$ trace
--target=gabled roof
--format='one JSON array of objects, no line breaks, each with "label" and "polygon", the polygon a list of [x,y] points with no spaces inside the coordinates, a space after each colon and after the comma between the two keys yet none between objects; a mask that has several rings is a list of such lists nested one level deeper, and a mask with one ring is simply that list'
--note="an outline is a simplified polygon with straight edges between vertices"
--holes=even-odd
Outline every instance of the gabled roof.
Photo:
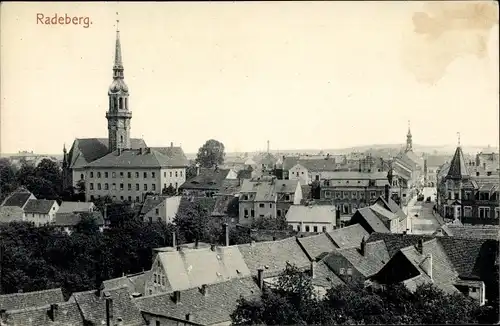
[{"label": "gabled roof", "polygon": [[373,211],[370,207],[364,207],[357,210],[351,219],[352,220],[354,219],[355,223],[359,223],[355,220],[356,215],[360,216],[373,230],[375,232],[389,232],[389,230],[384,224],[381,220]]},{"label": "gabled roof", "polygon": [[447,178],[456,179],[468,178],[469,176],[469,172],[467,168],[462,150],[460,146],[456,148],[456,150],[454,155],[450,163],[450,166],[447,174]]},{"label": "gabled roof", "polygon": [[376,203],[372,205],[371,204],[370,208],[375,215],[384,223],[390,221],[397,219],[399,220],[398,216],[391,212],[382,205]]},{"label": "gabled roof", "polygon": [[92,211],[94,212],[66,213],[56,213],[55,218],[53,224],[59,227],[73,227],[77,225],[81,221],[82,217],[92,217],[95,221],[96,225],[100,226],[104,226],[104,219],[102,213],[99,211]]},{"label": "gabled roof", "polygon": [[6,311],[6,325],[23,326],[85,326],[84,321],[79,311],[78,306],[74,300],[69,300],[71,301],[57,303],[57,313],[54,322],[49,315],[50,305],[39,306],[15,310]]},{"label": "gabled roof", "polygon": [[336,249],[326,256],[324,258],[325,263],[333,270],[337,270],[339,266],[337,257],[339,256],[343,257],[350,262],[353,267],[360,273],[364,276],[367,277],[374,275],[384,266],[385,262],[383,262],[376,256],[367,254],[363,255],[360,252],[359,245],[358,247],[342,248]]},{"label": "gabled roof", "polygon": [[237,278],[250,276],[250,273],[242,255],[237,246],[232,246],[228,247],[216,247],[214,251],[209,248],[175,251],[159,252],[157,256],[163,266],[166,276],[168,288],[171,291],[188,289],[200,286],[203,284],[211,284]]},{"label": "gabled roof", "polygon": [[168,293],[153,295],[135,299],[136,304],[142,312],[179,320],[185,320],[187,314],[189,314],[189,321],[201,325],[205,325],[224,324],[231,321],[231,315],[238,305],[238,299],[241,297],[248,299],[260,299],[261,292],[259,288],[251,277],[246,277],[208,285],[206,287],[206,296],[198,287],[186,290],[180,292],[180,302],[176,303],[173,299],[173,293]]},{"label": "gabled roof", "polygon": [[225,179],[230,171],[230,169],[208,168],[200,168],[199,174],[196,176],[188,180],[179,187],[179,189],[196,189],[219,190],[222,186],[222,184]]},{"label": "gabled roof", "polygon": [[167,196],[147,196],[141,208],[140,214],[141,216],[145,214],[146,214],[159,205],[166,200]]},{"label": "gabled roof", "polygon": [[298,205],[291,205],[287,213],[286,218],[287,222],[302,222],[327,223],[334,224],[336,220],[336,207],[333,205],[314,205],[310,206]]},{"label": "gabled roof", "polygon": [[363,238],[368,239],[369,233],[359,224],[354,224],[349,226],[334,230],[328,233],[328,234],[335,244],[337,246],[340,248],[351,247],[359,246]]},{"label": "gabled roof", "polygon": [[462,238],[489,239],[500,240],[500,226],[482,226],[478,225],[470,226],[464,226],[448,224],[448,225],[442,227],[443,231],[445,231],[446,235],[451,236]]},{"label": "gabled roof", "polygon": [[182,167],[176,157],[170,157],[164,152],[155,149],[147,148],[143,148],[139,149],[135,149],[117,150],[97,159],[85,166],[92,168],[115,168],[119,167],[126,168],[145,168]]},{"label": "gabled roof", "polygon": [[312,172],[335,171],[337,166],[335,160],[333,159],[302,159],[297,161],[297,162],[294,166],[298,164],[302,166],[311,172]]},{"label": "gabled roof", "polygon": [[403,220],[407,217],[406,215],[398,204],[391,198],[387,200],[384,196],[380,196],[377,200],[375,204],[379,203],[380,204],[386,209],[397,216],[401,222]]},{"label": "gabled roof", "polygon": [[278,180],[274,178],[266,179],[260,179],[244,180],[240,192],[243,193],[255,193],[255,201],[276,201],[278,193],[294,193],[300,183],[298,180]]},{"label": "gabled roof", "polygon": [[169,147],[152,147],[152,149],[158,151],[164,155],[169,158],[169,162],[170,166],[175,167],[184,167],[189,165],[188,159],[187,158],[182,148],[178,147],[171,146]]},{"label": "gabled roof", "polygon": [[308,256],[310,260],[314,260],[322,254],[324,253],[328,253],[337,248],[337,247],[331,240],[325,232],[320,234],[301,238],[297,238],[297,240],[301,246]]},{"label": "gabled roof", "polygon": [[93,323],[93,325],[102,325],[106,323],[106,308],[105,297],[108,296],[113,300],[113,318],[116,319],[121,318],[124,325],[137,326],[144,325],[144,320],[139,310],[133,302],[128,291],[128,287],[124,287],[106,290],[103,291],[103,295],[99,296],[97,295],[95,290],[73,293],[72,297],[76,302],[85,321]]},{"label": "gabled roof", "polygon": [[23,219],[24,212],[22,208],[17,206],[0,206],[0,223],[7,223],[15,221],[22,221]]},{"label": "gabled roof", "polygon": [[16,192],[11,195],[6,199],[2,205],[3,206],[8,206],[12,207],[14,206],[19,207],[23,207],[27,202],[32,194],[29,192]]},{"label": "gabled roof", "polygon": [[336,275],[327,265],[323,259],[316,263],[315,267],[314,276],[312,280],[313,286],[319,286],[327,288],[333,287],[346,284]]},{"label": "gabled roof", "polygon": [[48,214],[55,203],[56,203],[55,200],[37,199],[30,199],[24,208],[24,212],[27,213],[44,214]]},{"label": "gabled roof", "polygon": [[130,294],[137,293],[141,293],[139,294],[145,295],[145,285],[146,281],[150,278],[151,271],[146,271],[144,272],[122,276],[122,277],[111,279],[103,281],[104,286],[105,290],[117,288],[127,287]]},{"label": "gabled roof", "polygon": [[[75,139],[75,140],[68,154],[69,164],[70,168],[81,168],[91,162],[103,157],[108,154],[108,149],[109,143],[108,138],[86,138],[84,139]],[[141,139],[131,139],[131,149],[146,148],[146,143]]]},{"label": "gabled roof", "polygon": [[56,303],[60,303],[64,301],[63,293],[61,288],[56,288],[54,289],[22,293],[16,293],[10,294],[0,295],[0,309],[11,310],[16,310],[28,308],[44,306]]},{"label": "gabled roof", "polygon": [[264,269],[264,276],[269,277],[277,275],[286,269],[287,263],[294,265],[299,268],[309,267],[309,259],[306,254],[299,245],[295,237],[292,237],[281,240],[238,245],[238,247],[243,256],[244,260],[252,275],[257,275],[257,270],[261,268]]},{"label": "gabled roof", "polygon": [[65,201],[63,202],[62,202],[59,208],[57,213],[65,213],[84,212],[88,212],[93,208],[96,206],[91,202],[73,202]]}]

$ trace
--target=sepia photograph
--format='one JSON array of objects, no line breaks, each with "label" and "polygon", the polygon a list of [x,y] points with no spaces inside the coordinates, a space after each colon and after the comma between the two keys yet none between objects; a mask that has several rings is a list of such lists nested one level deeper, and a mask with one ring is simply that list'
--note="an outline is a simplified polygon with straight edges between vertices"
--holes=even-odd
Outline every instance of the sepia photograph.
[{"label": "sepia photograph", "polygon": [[500,324],[500,229],[499,18],[498,1],[327,1],[1,2],[0,12],[0,326],[78,326],[367,325]]}]

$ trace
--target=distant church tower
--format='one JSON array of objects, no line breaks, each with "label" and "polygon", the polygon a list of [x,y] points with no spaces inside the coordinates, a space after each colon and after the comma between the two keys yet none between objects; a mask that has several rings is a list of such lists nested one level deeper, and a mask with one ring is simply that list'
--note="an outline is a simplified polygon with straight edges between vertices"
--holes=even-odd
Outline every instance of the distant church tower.
[{"label": "distant church tower", "polygon": [[412,150],[412,136],[410,128],[410,121],[408,121],[408,130],[406,143],[406,147],[405,152],[413,151]]},{"label": "distant church tower", "polygon": [[130,134],[130,121],[132,117],[132,113],[129,109],[128,97],[129,95],[127,86],[124,81],[124,69],[122,61],[120,38],[119,30],[117,25],[115,52],[115,60],[113,68],[113,81],[108,91],[109,101],[109,109],[106,115],[108,122],[108,129],[109,151],[112,152],[118,149],[128,149],[131,147]]}]

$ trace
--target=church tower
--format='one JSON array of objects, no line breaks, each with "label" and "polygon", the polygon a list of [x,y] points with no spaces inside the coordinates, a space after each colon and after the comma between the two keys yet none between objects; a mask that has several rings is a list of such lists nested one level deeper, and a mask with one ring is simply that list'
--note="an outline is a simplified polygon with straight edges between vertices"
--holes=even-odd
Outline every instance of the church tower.
[{"label": "church tower", "polygon": [[406,143],[406,147],[405,152],[413,151],[412,150],[412,136],[410,128],[410,121],[408,121],[408,130]]},{"label": "church tower", "polygon": [[113,81],[108,91],[109,103],[109,109],[106,115],[108,122],[108,129],[109,151],[112,152],[118,149],[128,149],[131,147],[130,134],[130,121],[133,113],[129,109],[128,97],[129,95],[128,88],[124,81],[124,69],[122,61],[120,38],[120,33],[117,26],[115,52],[115,59],[113,69]]}]

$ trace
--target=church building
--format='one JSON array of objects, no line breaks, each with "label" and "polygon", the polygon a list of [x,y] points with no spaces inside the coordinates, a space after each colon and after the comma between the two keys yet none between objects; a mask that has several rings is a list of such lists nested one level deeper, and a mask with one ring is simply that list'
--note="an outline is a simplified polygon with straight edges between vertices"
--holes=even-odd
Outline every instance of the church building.
[{"label": "church building", "polygon": [[124,80],[124,68],[122,60],[120,33],[118,29],[116,35],[115,58],[113,69],[113,80],[108,90],[109,104],[109,109],[106,113],[108,124],[108,138],[84,138],[75,139],[69,153],[64,146],[63,170],[64,188],[78,188],[84,183],[86,200],[91,201],[101,197],[108,196],[117,201],[143,201],[147,193],[161,193],[162,189],[172,186],[175,190],[186,181],[185,173],[188,161],[181,147],[174,147],[172,142],[170,146],[149,148],[144,140],[130,137],[132,113],[129,106],[129,90]]}]

